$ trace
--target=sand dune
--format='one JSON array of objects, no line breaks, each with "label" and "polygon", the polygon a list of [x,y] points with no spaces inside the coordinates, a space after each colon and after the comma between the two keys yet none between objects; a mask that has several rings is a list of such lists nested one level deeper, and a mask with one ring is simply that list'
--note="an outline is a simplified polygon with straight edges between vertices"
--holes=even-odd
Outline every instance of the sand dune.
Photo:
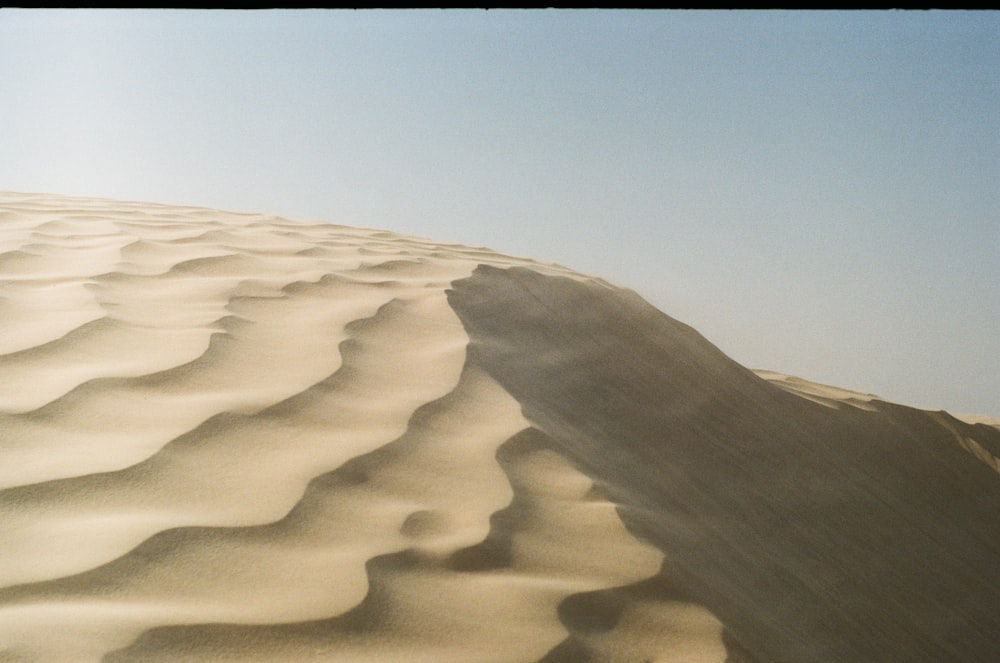
[{"label": "sand dune", "polygon": [[635,294],[563,268],[467,247],[378,231],[197,208],[3,192],[0,205],[0,661],[404,661],[677,662],[984,661],[1000,659],[1000,427],[995,420],[913,409],[878,398],[736,364],[692,329],[652,308]]}]

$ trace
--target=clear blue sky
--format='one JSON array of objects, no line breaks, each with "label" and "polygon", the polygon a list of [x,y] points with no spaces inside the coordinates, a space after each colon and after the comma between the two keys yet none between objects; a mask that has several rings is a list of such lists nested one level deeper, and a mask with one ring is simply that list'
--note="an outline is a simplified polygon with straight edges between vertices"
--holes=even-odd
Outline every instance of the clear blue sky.
[{"label": "clear blue sky", "polygon": [[947,12],[411,11],[0,11],[0,189],[189,204],[378,228],[480,246],[566,265],[636,290],[663,311],[692,325],[745,366],[782,371],[923,407],[1000,415],[1000,12]]}]

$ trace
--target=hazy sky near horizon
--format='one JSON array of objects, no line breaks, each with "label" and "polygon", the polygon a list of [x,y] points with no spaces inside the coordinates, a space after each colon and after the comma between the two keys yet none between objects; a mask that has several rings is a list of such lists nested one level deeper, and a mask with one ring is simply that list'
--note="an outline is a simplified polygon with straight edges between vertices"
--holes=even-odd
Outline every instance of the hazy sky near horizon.
[{"label": "hazy sky near horizon", "polygon": [[212,207],[391,230],[559,263],[636,290],[663,311],[693,326],[743,365],[780,371],[922,407],[1000,415],[1000,12],[736,12],[552,10],[278,11],[0,10],[0,16],[0,190],[58,193]]}]

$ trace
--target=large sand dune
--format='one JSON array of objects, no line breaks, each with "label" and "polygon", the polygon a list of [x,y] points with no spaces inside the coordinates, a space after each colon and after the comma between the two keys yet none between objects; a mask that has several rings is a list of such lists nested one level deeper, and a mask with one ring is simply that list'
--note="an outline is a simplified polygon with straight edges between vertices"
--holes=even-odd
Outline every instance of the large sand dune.
[{"label": "large sand dune", "polygon": [[826,662],[1000,661],[1000,428],[785,376],[742,368],[690,328],[654,309],[635,294],[557,266],[383,232],[186,207],[9,193],[0,194],[0,662],[293,661],[822,663]]}]

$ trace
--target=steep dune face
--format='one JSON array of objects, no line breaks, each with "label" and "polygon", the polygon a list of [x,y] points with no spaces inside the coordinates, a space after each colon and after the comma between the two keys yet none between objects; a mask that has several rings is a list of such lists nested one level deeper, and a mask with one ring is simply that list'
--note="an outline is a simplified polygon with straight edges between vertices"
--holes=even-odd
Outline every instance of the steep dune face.
[{"label": "steep dune face", "polygon": [[628,293],[517,268],[479,267],[474,276],[456,283],[449,299],[471,335],[469,354],[521,403],[526,418],[553,439],[559,451],[606,487],[631,529],[663,550],[679,584],[721,619],[736,644],[760,661],[907,660],[991,660],[999,653],[996,607],[1000,589],[1000,522],[996,517],[1000,489],[997,474],[956,443],[965,437],[996,441],[996,434],[955,420],[942,426],[941,415],[883,403],[868,409],[826,407],[778,389],[734,363],[688,328],[663,315]]},{"label": "steep dune face", "polygon": [[690,328],[655,310],[634,294],[556,266],[382,232],[193,208],[21,194],[0,196],[0,661],[686,661],[974,661],[1000,656],[1000,524],[999,429],[772,376],[766,379],[737,365]]}]

